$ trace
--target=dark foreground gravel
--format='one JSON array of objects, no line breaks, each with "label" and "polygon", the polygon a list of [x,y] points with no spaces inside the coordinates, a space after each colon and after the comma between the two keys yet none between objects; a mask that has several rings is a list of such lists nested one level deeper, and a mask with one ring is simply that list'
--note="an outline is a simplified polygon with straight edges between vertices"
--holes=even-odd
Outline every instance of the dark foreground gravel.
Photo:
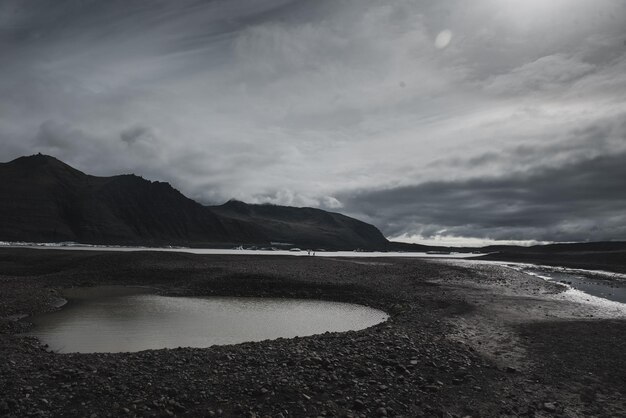
[{"label": "dark foreground gravel", "polygon": [[[207,256],[178,253],[142,252],[128,253],[11,249],[0,249],[0,416],[225,416],[274,417],[329,416],[362,417],[569,416],[626,416],[624,400],[626,393],[626,321],[622,318],[600,319],[603,312],[552,297],[564,288],[499,266],[483,267],[413,259],[336,259],[317,257]],[[16,317],[50,311],[66,287],[119,285],[151,285],[164,295],[200,295],[278,296],[350,301],[382,309],[392,315],[387,322],[365,330],[198,349],[185,348],[113,354],[56,354],[23,333],[29,329],[28,318],[15,321]]]}]

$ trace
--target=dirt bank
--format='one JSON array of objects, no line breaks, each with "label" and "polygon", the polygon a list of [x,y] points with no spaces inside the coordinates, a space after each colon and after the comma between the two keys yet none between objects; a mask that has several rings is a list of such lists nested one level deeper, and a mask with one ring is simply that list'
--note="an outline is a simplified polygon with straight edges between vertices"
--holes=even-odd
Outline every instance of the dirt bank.
[{"label": "dirt bank", "polygon": [[[315,257],[208,256],[157,252],[111,253],[2,249],[0,253],[0,402],[0,416],[269,416],[273,417],[308,416],[617,416],[626,414],[625,397],[626,321],[622,318],[603,319],[602,307],[578,304],[558,296],[564,287],[502,267],[409,259],[338,259]],[[198,349],[155,350],[126,354],[57,354],[48,351],[35,340],[18,334],[28,329],[27,321],[14,321],[17,316],[51,310],[63,287],[113,285],[151,285],[164,294],[199,295],[286,296],[358,302],[390,312],[389,322],[361,331]]]}]

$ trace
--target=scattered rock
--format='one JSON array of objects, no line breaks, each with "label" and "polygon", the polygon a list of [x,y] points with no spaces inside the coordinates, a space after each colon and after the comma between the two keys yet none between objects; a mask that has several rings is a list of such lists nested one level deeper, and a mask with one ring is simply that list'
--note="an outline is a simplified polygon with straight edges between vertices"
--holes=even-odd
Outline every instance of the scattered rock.
[{"label": "scattered rock", "polygon": [[[470,412],[462,407],[471,406],[471,416],[554,414],[567,408],[550,374],[541,370],[521,373],[513,367],[500,368],[486,356],[470,350],[469,343],[450,339],[450,318],[457,319],[459,300],[471,299],[467,285],[455,294],[450,284],[443,295],[440,284],[426,286],[423,277],[436,281],[456,280],[459,274],[467,280],[478,280],[461,269],[413,260],[366,267],[343,260],[311,260],[304,270],[294,259],[286,263],[275,257],[232,263],[229,259],[196,257],[187,255],[141,254],[129,256],[91,255],[65,273],[49,272],[38,281],[0,275],[0,316],[11,306],[12,311],[24,311],[25,306],[40,306],[31,300],[41,282],[70,286],[132,280],[144,284],[160,284],[162,291],[185,295],[220,294],[220,281],[241,284],[242,294],[255,295],[259,285],[266,296],[275,288],[278,296],[302,297],[301,285],[306,282],[306,297],[330,298],[372,305],[390,312],[396,298],[402,298],[401,307],[388,323],[355,332],[322,334],[314,336],[199,349],[186,348],[110,354],[47,354],[35,340],[16,332],[18,322],[0,321],[0,406],[0,416],[55,416],[61,411],[71,416],[240,416],[281,418],[299,416],[350,416],[357,417],[426,416],[457,417]],[[611,416],[610,398],[594,398],[586,415]],[[585,374],[595,387],[605,384],[602,377]],[[22,292],[8,300],[4,292],[12,286]],[[159,258],[174,258],[182,267],[172,267],[171,260],[162,263]],[[540,358],[549,367],[551,357]],[[314,280],[323,275],[323,284]],[[348,285],[344,291],[337,283]]]},{"label": "scattered rock", "polygon": [[557,406],[552,402],[546,402],[544,403],[543,404],[543,409],[548,412],[550,412],[552,413],[557,411]]},{"label": "scattered rock", "polygon": [[363,401],[361,399],[357,399],[354,401],[353,408],[357,411],[362,411],[364,408],[365,410],[365,405]]}]

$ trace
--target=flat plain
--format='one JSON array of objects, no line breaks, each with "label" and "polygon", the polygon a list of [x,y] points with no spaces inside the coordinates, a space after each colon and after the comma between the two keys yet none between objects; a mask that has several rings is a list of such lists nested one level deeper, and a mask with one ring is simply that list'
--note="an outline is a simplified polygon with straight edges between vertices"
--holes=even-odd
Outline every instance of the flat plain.
[{"label": "flat plain", "polygon": [[[622,416],[626,414],[626,339],[626,323],[623,311],[564,298],[566,287],[498,265],[409,258],[342,258],[322,257],[223,256],[160,252],[89,252],[22,249],[0,249],[0,414],[6,416],[234,416],[264,417],[371,416],[439,417],[490,416]],[[28,316],[56,309],[65,289],[101,285],[151,286],[162,295],[289,297],[353,302],[379,308],[390,314],[390,320],[365,330],[204,348],[180,348],[109,354],[57,354],[25,334],[29,328]]]}]

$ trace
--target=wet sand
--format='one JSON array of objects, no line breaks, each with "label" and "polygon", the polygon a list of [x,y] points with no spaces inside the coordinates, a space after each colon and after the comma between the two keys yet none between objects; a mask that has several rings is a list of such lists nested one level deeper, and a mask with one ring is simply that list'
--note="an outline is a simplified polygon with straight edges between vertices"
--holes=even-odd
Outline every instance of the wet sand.
[{"label": "wet sand", "polygon": [[[345,258],[214,256],[173,253],[137,252],[131,253],[1,249],[0,254],[0,378],[0,416],[269,416],[273,417],[308,416],[622,416],[626,414],[626,338],[626,318],[620,310],[571,297],[564,286],[500,266],[440,260],[398,259],[354,260]],[[111,354],[56,354],[22,333],[29,330],[28,320],[15,321],[16,316],[50,311],[64,288],[104,285],[152,286],[163,295],[286,297],[325,299],[365,304],[388,312],[392,317],[385,323],[364,330],[197,349],[186,348]]]}]

